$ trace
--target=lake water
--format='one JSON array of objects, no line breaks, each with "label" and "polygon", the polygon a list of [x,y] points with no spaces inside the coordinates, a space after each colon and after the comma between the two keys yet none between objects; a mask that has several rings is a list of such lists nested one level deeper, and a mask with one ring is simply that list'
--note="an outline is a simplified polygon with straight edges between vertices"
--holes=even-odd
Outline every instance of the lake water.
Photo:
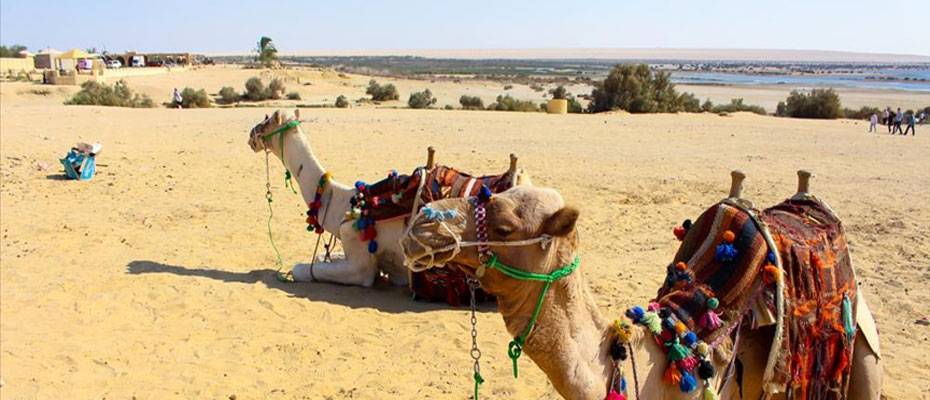
[{"label": "lake water", "polygon": [[[787,87],[801,89],[827,87],[839,87],[899,90],[930,93],[930,70],[910,69],[906,70],[898,69],[886,69],[882,70],[872,70],[862,74],[789,75],[755,75],[715,72],[672,72],[672,81],[681,84],[747,85],[761,85],[772,86],[783,85]],[[892,80],[866,79],[870,77],[894,78]],[[912,81],[915,79],[924,79],[924,81]]]}]

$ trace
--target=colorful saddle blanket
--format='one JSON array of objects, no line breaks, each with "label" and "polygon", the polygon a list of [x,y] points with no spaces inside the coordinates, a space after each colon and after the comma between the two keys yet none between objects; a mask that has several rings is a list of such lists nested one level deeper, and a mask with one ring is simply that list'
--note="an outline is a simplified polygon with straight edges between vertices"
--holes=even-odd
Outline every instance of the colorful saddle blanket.
[{"label": "colorful saddle blanket", "polygon": [[[515,175],[509,171],[499,175],[474,177],[447,166],[438,165],[429,171],[421,167],[409,175],[392,174],[382,181],[369,185],[356,185],[363,198],[369,199],[364,204],[371,205],[361,212],[361,218],[369,218],[362,224],[364,228],[370,227],[367,238],[374,239],[373,227],[376,222],[411,216],[427,203],[442,199],[477,195],[483,186],[487,186],[493,194],[505,191],[514,185]],[[419,272],[410,272],[409,283],[414,299],[430,301],[444,301],[453,306],[469,304],[470,294],[465,275],[459,269],[447,268],[434,268]],[[476,290],[476,300],[480,301],[492,298],[480,289]],[[357,201],[353,205],[361,203]]]},{"label": "colorful saddle blanket", "polygon": [[[741,324],[748,323],[753,327],[775,324],[775,336],[764,376],[766,393],[786,392],[793,399],[845,399],[851,367],[850,361],[856,329],[854,320],[857,288],[841,223],[827,206],[811,195],[787,200],[760,213],[738,200],[727,199],[706,210],[693,224],[685,223],[686,233],[655,300],[657,309],[670,310],[664,314],[673,318],[670,327],[680,321],[703,341],[712,345],[735,340]],[[663,332],[656,340],[671,340],[674,336]]]}]

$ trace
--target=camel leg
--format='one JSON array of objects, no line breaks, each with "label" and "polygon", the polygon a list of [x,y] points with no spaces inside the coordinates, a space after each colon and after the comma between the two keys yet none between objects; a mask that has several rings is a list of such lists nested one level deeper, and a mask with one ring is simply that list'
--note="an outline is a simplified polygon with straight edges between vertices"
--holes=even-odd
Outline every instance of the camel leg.
[{"label": "camel leg", "polygon": [[346,258],[328,263],[317,263],[312,267],[312,276],[310,264],[298,264],[294,266],[293,274],[296,281],[316,281],[368,287],[372,286],[377,276],[378,270],[375,257],[368,252],[367,243],[360,240],[357,232],[352,228],[351,223],[344,223],[340,228],[340,235]]},{"label": "camel leg", "polygon": [[881,361],[869,345],[860,329],[855,340],[854,349],[848,394],[849,400],[879,400],[881,396],[882,374]]}]

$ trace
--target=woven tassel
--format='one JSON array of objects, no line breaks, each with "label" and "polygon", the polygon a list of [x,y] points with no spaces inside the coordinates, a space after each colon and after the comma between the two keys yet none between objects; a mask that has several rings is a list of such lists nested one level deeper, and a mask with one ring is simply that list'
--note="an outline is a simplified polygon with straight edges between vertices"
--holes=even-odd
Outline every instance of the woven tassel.
[{"label": "woven tassel", "polygon": [[680,369],[687,371],[692,371],[699,363],[698,359],[693,356],[688,356],[679,362]]},{"label": "woven tassel", "polygon": [[683,371],[679,385],[680,390],[685,393],[693,391],[697,387],[697,382],[693,375]]},{"label": "woven tassel", "polygon": [[675,363],[669,363],[669,364],[665,371],[663,375],[663,379],[667,384],[672,385],[678,385],[681,380],[681,374],[677,367]]},{"label": "woven tassel", "polygon": [[715,258],[718,262],[727,262],[731,261],[735,259],[738,253],[736,249],[732,244],[728,243],[724,243],[719,245],[716,247]]},{"label": "woven tassel", "polygon": [[712,310],[708,310],[702,316],[699,322],[702,327],[707,330],[713,331],[719,328],[723,324],[719,316],[716,312]]},{"label": "woven tassel", "polygon": [[686,347],[680,344],[677,338],[671,343],[666,343],[666,346],[669,347],[667,357],[669,361],[680,361],[689,356],[691,351]]},{"label": "woven tassel", "polygon": [[645,312],[639,322],[646,326],[653,334],[660,334],[662,331],[662,327],[661,322],[659,317],[656,313],[652,312]]},{"label": "woven tassel", "polygon": [[705,388],[703,392],[703,400],[718,400],[718,396],[716,392],[709,384],[705,383]]},{"label": "woven tassel", "polygon": [[616,390],[611,390],[608,394],[605,400],[626,400],[626,397],[622,394],[615,391]]}]

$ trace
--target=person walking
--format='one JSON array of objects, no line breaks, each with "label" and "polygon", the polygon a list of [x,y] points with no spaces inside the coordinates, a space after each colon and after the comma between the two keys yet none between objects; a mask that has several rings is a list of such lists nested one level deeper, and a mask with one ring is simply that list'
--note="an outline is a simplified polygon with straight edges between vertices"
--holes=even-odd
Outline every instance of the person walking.
[{"label": "person walking", "polygon": [[870,118],[869,133],[873,132],[877,133],[877,129],[878,117],[877,113],[872,113]]},{"label": "person walking", "polygon": [[177,88],[174,88],[173,95],[173,101],[177,109],[181,109],[182,107],[183,98],[181,94]]},{"label": "person walking", "polygon": [[893,126],[893,120],[895,116],[893,111],[892,111],[890,107],[887,107],[885,112],[887,115],[886,122],[886,126],[889,133],[893,134],[892,130]]},{"label": "person walking", "polygon": [[905,136],[906,136],[908,131],[910,131],[913,137],[914,135],[915,137],[915,129],[916,119],[914,113],[909,113],[906,117],[907,129],[901,134]]},{"label": "person walking", "polygon": [[894,116],[894,124],[892,132],[892,134],[899,132],[903,134],[903,132],[901,126],[904,116],[900,108],[901,107],[897,108],[897,112]]},{"label": "person walking", "polygon": [[890,108],[886,108],[883,112],[882,120],[882,124],[887,126],[890,133]]}]

